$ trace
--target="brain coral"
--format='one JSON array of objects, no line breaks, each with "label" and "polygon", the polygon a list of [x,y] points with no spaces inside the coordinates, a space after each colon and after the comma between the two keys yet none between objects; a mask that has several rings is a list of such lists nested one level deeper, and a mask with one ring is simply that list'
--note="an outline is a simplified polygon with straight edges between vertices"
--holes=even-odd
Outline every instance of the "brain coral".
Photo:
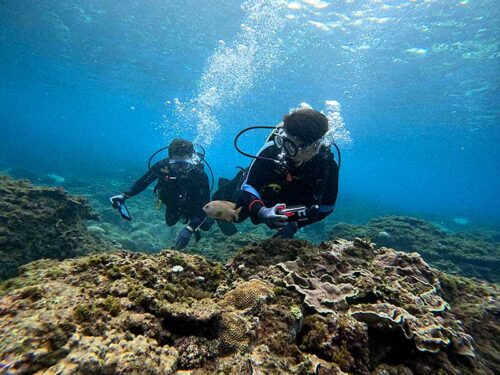
[{"label": "brain coral", "polygon": [[229,311],[222,314],[219,324],[219,350],[222,352],[228,352],[236,350],[242,350],[246,348],[248,341],[246,334],[251,328],[251,326],[247,320],[237,312],[233,311]]},{"label": "brain coral", "polygon": [[221,304],[221,306],[231,307],[240,310],[248,309],[256,306],[260,302],[273,295],[272,287],[268,284],[258,279],[251,279],[253,280],[246,281],[239,284],[233,289],[226,293]]},{"label": "brain coral", "polygon": [[235,288],[227,292],[219,305],[221,306],[221,317],[219,323],[219,349],[224,352],[236,350],[241,350],[246,347],[249,340],[248,334],[255,322],[252,313],[260,304],[268,298],[274,295],[270,285],[262,280],[255,279],[238,283]]}]

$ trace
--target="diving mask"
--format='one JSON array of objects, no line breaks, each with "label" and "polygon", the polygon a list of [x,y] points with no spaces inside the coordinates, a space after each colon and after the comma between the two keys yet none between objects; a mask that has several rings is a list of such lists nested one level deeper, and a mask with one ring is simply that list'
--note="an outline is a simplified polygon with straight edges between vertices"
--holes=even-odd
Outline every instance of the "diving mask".
[{"label": "diving mask", "polygon": [[309,159],[316,155],[318,151],[321,144],[321,139],[311,143],[300,144],[299,140],[287,134],[282,128],[278,128],[274,135],[273,139],[274,143],[278,148],[283,149],[290,158],[298,157],[301,159]]},{"label": "diving mask", "polygon": [[176,157],[172,157],[169,161],[169,166],[174,170],[180,170],[185,171],[190,169],[196,164],[191,155],[187,157],[178,158]]}]

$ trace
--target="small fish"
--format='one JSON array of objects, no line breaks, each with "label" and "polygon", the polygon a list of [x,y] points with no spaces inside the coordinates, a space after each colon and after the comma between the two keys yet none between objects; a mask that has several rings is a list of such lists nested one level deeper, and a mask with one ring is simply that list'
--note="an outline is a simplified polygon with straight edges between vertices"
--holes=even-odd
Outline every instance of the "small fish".
[{"label": "small fish", "polygon": [[232,202],[220,200],[216,200],[208,203],[203,207],[203,211],[207,214],[207,216],[214,219],[227,221],[232,222],[237,220],[242,207],[236,208],[236,204]]}]

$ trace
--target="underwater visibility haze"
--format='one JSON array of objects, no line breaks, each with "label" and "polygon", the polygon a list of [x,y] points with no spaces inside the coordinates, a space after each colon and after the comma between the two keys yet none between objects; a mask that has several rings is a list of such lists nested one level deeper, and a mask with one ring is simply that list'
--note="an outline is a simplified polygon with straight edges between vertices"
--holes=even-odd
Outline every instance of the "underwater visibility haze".
[{"label": "underwater visibility haze", "polygon": [[[0,374],[224,374],[495,375],[500,367],[500,8],[497,0],[6,0],[0,0]],[[277,164],[260,159],[243,175],[252,161],[232,144],[239,133],[237,146],[246,153],[274,158]],[[191,144],[178,138],[191,140],[204,156],[204,163],[193,162]],[[300,208],[274,211],[281,199]],[[214,186],[210,197],[203,168]]]},{"label": "underwater visibility haze", "polygon": [[[47,2],[27,1],[3,1],[0,7],[1,68],[0,159],[3,171],[13,166],[64,176],[111,176],[118,170],[134,169],[134,176],[146,167],[147,157],[176,137],[187,137],[204,146],[216,176],[233,177],[236,165],[247,166],[251,161],[236,152],[231,142],[238,131],[250,125],[276,125],[287,112],[304,101],[317,110],[326,111],[325,101],[337,101],[336,140],[344,154],[338,206],[359,200],[388,212],[419,214],[495,227],[500,222],[499,107],[499,10],[494,1],[317,1],[139,1],[63,1]],[[255,154],[268,134],[257,131],[248,134],[244,146]]]}]

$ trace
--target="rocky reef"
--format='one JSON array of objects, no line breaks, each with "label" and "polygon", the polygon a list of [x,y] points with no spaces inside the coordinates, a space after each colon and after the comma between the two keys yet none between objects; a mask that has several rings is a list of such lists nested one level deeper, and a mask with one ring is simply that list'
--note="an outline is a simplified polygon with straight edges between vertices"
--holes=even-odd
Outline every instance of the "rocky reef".
[{"label": "rocky reef", "polygon": [[102,251],[110,248],[106,242],[95,237],[86,231],[85,220],[97,220],[97,215],[82,197],[69,195],[62,188],[34,186],[25,180],[15,180],[5,175],[0,174],[0,280],[16,275],[18,266],[37,259],[46,258],[63,259],[82,255],[94,251]]},{"label": "rocky reef", "polygon": [[403,216],[386,216],[372,220],[365,226],[340,223],[333,226],[330,235],[330,239],[339,238],[353,239],[357,237],[369,238],[376,243],[377,247],[384,246],[407,252],[419,252],[427,262],[436,267],[449,273],[481,278],[488,281],[500,283],[500,233],[489,231],[461,232],[448,232],[424,220]]},{"label": "rocky reef", "polygon": [[12,374],[371,374],[494,374],[499,367],[499,290],[495,285],[444,274],[428,266],[418,254],[398,252],[388,248],[376,249],[367,240],[334,240],[317,246],[304,241],[269,240],[246,246],[225,266],[202,257],[166,250],[156,255],[121,251],[101,253],[64,261],[40,260],[23,266],[21,275],[3,282],[0,287],[0,372]]}]

